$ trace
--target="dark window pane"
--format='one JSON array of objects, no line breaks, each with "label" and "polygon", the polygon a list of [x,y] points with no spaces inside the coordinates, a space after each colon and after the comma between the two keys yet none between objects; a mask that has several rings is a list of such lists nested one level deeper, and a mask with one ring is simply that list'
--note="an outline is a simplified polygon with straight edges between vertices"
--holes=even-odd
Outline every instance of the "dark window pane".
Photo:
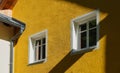
[{"label": "dark window pane", "polygon": [[84,33],[81,33],[81,49],[84,48],[86,48],[86,42],[87,44],[86,40],[87,42],[86,32],[82,32]]},{"label": "dark window pane", "polygon": [[96,31],[97,33],[96,27],[95,29],[89,30],[89,46],[95,46],[97,41],[97,35]]},{"label": "dark window pane", "polygon": [[87,26],[86,28],[86,22],[85,24],[81,24],[79,27],[81,30],[82,31],[86,30]]},{"label": "dark window pane", "polygon": [[36,47],[38,43],[38,40],[36,40],[35,45]]},{"label": "dark window pane", "polygon": [[89,28],[92,28],[96,26],[96,19],[89,22]]},{"label": "dark window pane", "polygon": [[37,40],[39,41],[39,45],[41,45],[41,40]]},{"label": "dark window pane", "polygon": [[39,47],[38,52],[38,60],[42,59],[41,58],[41,47]]},{"label": "dark window pane", "polygon": [[42,44],[45,44],[46,43],[46,39],[44,37],[42,40]]},{"label": "dark window pane", "polygon": [[45,59],[46,47],[44,44],[42,47],[42,59]]},{"label": "dark window pane", "polygon": [[38,46],[36,45],[41,45],[41,40],[36,40],[36,41],[35,45]]}]

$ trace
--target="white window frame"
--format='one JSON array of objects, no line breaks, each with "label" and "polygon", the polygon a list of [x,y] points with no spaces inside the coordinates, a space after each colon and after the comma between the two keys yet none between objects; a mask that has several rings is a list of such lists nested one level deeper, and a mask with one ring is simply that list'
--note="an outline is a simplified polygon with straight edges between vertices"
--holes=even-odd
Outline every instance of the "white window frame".
[{"label": "white window frame", "polygon": [[[90,12],[82,16],[76,18],[72,20],[71,21],[71,47],[72,53],[83,53],[91,50],[96,49],[99,47],[99,10],[95,10],[95,11]],[[80,40],[78,38],[78,28],[79,30],[78,26],[84,23],[86,23],[90,21],[91,20],[93,19],[97,19],[96,20],[97,27],[96,25],[97,31],[97,45],[96,46],[88,47],[83,49],[82,50],[78,44],[80,44]]]},{"label": "white window frame", "polygon": [[[37,33],[30,36],[29,39],[29,46],[28,51],[29,49],[29,56],[28,54],[29,58],[29,64],[33,64],[37,63],[46,62],[47,58],[47,43],[48,35],[48,31],[47,30],[43,30],[43,31]],[[45,55],[45,59],[43,59],[35,61],[35,53],[34,48],[35,50],[34,46],[35,48],[35,41],[41,39],[42,38],[46,38],[46,42]]]}]

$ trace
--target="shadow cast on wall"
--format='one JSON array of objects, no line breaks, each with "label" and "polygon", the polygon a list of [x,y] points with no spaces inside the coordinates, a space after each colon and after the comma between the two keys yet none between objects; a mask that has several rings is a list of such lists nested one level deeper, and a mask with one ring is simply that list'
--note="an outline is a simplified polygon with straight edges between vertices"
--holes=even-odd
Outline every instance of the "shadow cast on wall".
[{"label": "shadow cast on wall", "polygon": [[[100,22],[100,36],[99,40],[100,39],[104,36],[106,35],[107,36],[106,41],[106,50],[105,48],[106,52],[105,55],[106,60],[105,65],[105,72],[108,73],[120,73],[120,46],[119,47],[120,43],[120,23],[119,19],[120,21],[119,15],[120,17],[120,13],[119,6],[120,8],[119,0],[108,0],[110,1],[104,0],[63,0],[67,2],[76,3],[78,5],[87,7],[93,9],[100,9],[101,12],[105,12],[109,14],[108,15],[104,20]],[[63,73],[73,64],[83,55],[77,55],[71,56],[70,53],[65,57],[64,58],[64,59],[57,64],[49,73]]]},{"label": "shadow cast on wall", "polygon": [[73,65],[78,59],[84,55],[85,54],[81,54],[71,55],[71,52],[69,52],[56,66],[48,73],[65,73],[65,71]]}]

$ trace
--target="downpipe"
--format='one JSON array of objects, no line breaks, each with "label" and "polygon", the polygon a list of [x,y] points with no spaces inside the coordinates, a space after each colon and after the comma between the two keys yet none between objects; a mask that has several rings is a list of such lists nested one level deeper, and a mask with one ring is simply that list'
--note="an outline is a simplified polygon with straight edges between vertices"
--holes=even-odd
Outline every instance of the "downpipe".
[{"label": "downpipe", "polygon": [[8,73],[13,73],[13,49],[14,41],[11,40],[10,43],[10,61],[9,68],[10,72]]},{"label": "downpipe", "polygon": [[10,68],[9,73],[13,73],[14,72],[13,69],[14,65],[13,67],[13,63],[14,51],[14,43],[19,37],[23,32],[25,28],[26,27],[21,26],[23,27],[20,27],[20,31],[13,37],[11,38],[10,43],[10,62],[9,66],[10,64],[9,70]]}]

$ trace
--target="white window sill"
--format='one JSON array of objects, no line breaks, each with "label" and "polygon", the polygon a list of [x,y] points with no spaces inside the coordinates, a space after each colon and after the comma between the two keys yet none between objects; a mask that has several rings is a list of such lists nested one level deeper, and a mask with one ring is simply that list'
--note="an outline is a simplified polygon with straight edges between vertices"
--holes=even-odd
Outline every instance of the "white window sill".
[{"label": "white window sill", "polygon": [[46,59],[41,59],[43,60],[35,61],[33,62],[28,64],[28,65],[32,65],[40,63],[46,62]]},{"label": "white window sill", "polygon": [[75,50],[77,49],[72,49],[71,51],[71,55],[77,54],[81,54],[92,51],[93,50],[98,47],[96,46],[92,46],[92,47],[81,49],[79,49]]}]

